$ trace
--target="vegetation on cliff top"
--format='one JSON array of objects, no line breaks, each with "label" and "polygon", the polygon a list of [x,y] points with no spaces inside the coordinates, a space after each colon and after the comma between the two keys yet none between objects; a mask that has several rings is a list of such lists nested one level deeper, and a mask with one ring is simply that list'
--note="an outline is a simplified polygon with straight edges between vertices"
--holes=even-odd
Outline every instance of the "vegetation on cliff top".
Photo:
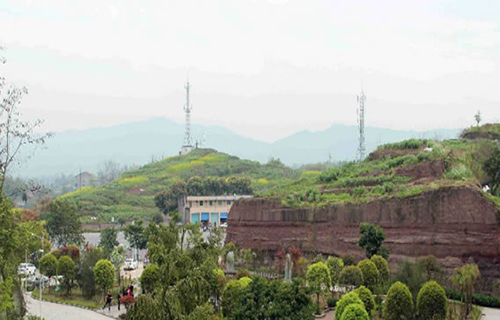
[{"label": "vegetation on cliff top", "polygon": [[[492,188],[492,192],[487,194],[488,199],[500,206],[500,199],[497,194],[500,177],[500,173],[495,173],[497,166],[496,154],[500,154],[500,148],[498,142],[490,139],[482,139],[472,140],[460,139],[440,141],[412,139],[405,141],[383,145],[361,162],[348,162],[324,171],[317,175],[302,175],[300,179],[289,183],[281,184],[257,194],[262,197],[276,197],[281,198],[284,205],[295,207],[309,207],[350,203],[360,203],[372,201],[384,198],[415,196],[426,191],[446,187],[466,185],[473,187],[488,185]],[[500,129],[500,125],[483,125],[469,130],[489,132]]]}]

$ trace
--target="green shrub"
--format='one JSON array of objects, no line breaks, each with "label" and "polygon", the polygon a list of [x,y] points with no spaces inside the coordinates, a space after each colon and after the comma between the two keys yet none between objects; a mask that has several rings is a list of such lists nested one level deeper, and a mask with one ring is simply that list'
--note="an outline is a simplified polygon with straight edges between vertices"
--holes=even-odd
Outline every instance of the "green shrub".
[{"label": "green shrub", "polygon": [[413,319],[413,301],[412,296],[407,286],[400,282],[395,282],[390,288],[387,294],[386,301],[384,305],[383,313],[386,320],[390,320]]},{"label": "green shrub", "polygon": [[327,302],[327,304],[329,308],[333,308],[335,307],[337,302],[339,302],[337,301],[339,300],[334,297],[328,297]]},{"label": "green shrub", "polygon": [[363,284],[372,291],[376,291],[375,290],[379,284],[380,276],[379,272],[375,264],[371,261],[367,259],[366,259],[359,262],[358,266],[362,273],[363,277]]},{"label": "green shrub", "polygon": [[161,276],[160,268],[155,264],[149,264],[143,271],[139,279],[142,287],[146,293],[152,293]]},{"label": "green shrub", "polygon": [[387,182],[383,184],[384,192],[387,193],[392,193],[395,189],[395,185],[391,182]]},{"label": "green shrub", "polygon": [[369,289],[364,286],[361,286],[355,290],[354,291],[364,303],[365,308],[369,315],[371,315],[373,310],[375,309],[375,301],[372,293]]},{"label": "green shrub", "polygon": [[346,307],[340,319],[341,320],[369,320],[370,318],[369,314],[361,305],[357,304],[351,304]]},{"label": "green shrub", "polygon": [[373,255],[370,260],[375,264],[378,270],[380,275],[380,279],[382,283],[386,283],[390,278],[391,273],[390,270],[388,263],[386,259],[379,255]]},{"label": "green shrub", "polygon": [[448,305],[447,300],[446,294],[443,288],[435,281],[429,281],[421,288],[418,294],[417,301],[417,309],[419,317],[424,320],[425,319],[442,320],[446,318]]},{"label": "green shrub", "polygon": [[367,190],[365,186],[358,186],[353,189],[353,196],[358,198],[364,196],[366,193],[367,195]]},{"label": "green shrub", "polygon": [[337,257],[328,257],[326,263],[329,269],[332,282],[331,281],[332,286],[334,286],[338,283],[340,275],[341,272],[344,266],[344,264],[343,260]]},{"label": "green shrub", "polygon": [[355,265],[356,263],[355,258],[351,255],[345,255],[341,257],[345,266]]},{"label": "green shrub", "polygon": [[335,315],[335,319],[341,319],[343,313],[348,306],[352,304],[357,304],[364,308],[364,305],[362,301],[359,297],[355,292],[351,292],[346,294],[337,302],[336,306]]},{"label": "green shrub", "polygon": [[409,140],[393,143],[386,144],[381,146],[380,148],[385,149],[418,149],[427,146],[431,147],[432,145],[432,141],[424,139],[409,139]]},{"label": "green shrub", "polygon": [[454,166],[447,172],[446,172],[445,176],[447,179],[458,180],[463,180],[468,178],[472,176],[472,172],[463,164],[459,164],[455,166]]},{"label": "green shrub", "polygon": [[341,272],[339,278],[339,284],[341,285],[352,286],[357,287],[363,284],[363,275],[360,269],[356,266],[346,266]]}]

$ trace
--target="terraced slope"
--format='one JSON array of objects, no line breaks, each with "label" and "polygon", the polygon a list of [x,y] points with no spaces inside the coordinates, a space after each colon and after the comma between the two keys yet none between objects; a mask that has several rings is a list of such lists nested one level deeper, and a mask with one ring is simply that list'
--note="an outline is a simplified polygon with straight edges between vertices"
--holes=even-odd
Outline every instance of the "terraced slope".
[{"label": "terraced slope", "polygon": [[91,217],[97,217],[98,221],[108,221],[113,217],[117,218],[122,217],[129,219],[139,217],[145,219],[151,218],[155,213],[159,212],[154,203],[154,197],[157,193],[168,189],[175,181],[188,179],[195,176],[206,177],[211,176],[220,177],[241,176],[250,178],[252,182],[252,188],[256,191],[263,191],[278,184],[298,178],[300,173],[287,167],[277,161],[271,161],[264,165],[254,161],[245,160],[209,149],[198,149],[184,156],[175,156],[144,166],[137,170],[124,173],[120,178],[109,184],[97,188],[85,187],[73,192],[63,195],[62,198],[70,199],[76,202],[85,221],[89,221]]}]

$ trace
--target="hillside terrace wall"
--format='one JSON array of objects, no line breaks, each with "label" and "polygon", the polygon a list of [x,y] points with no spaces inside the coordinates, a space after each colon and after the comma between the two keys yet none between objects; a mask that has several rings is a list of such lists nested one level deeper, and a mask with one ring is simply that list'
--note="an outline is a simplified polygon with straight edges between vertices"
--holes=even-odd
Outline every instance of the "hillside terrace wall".
[{"label": "hillside terrace wall", "polygon": [[232,207],[229,215],[226,242],[233,242],[239,247],[252,248],[253,250],[274,252],[284,247],[297,246],[306,252],[338,255],[351,254],[359,258],[364,257],[364,252],[356,245],[359,238],[359,223],[369,222],[383,227],[386,237],[385,244],[391,252],[390,264],[395,264],[403,259],[431,255],[436,256],[448,271],[466,262],[470,257],[479,265],[482,276],[491,279],[500,277],[500,244],[499,211],[497,207],[483,196],[478,189],[464,186],[442,188],[406,198],[389,198],[362,204],[350,204],[312,208],[285,208],[279,199],[246,199],[236,202]]}]

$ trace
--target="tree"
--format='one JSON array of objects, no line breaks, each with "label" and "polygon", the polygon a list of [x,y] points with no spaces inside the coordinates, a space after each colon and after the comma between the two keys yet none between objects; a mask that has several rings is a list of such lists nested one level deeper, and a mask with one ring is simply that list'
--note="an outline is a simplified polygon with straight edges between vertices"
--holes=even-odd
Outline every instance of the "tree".
[{"label": "tree", "polygon": [[307,282],[310,289],[316,295],[317,299],[317,311],[319,308],[319,302],[320,296],[323,292],[328,291],[331,283],[330,271],[327,265],[323,262],[318,262],[311,265],[308,268],[306,276]]},{"label": "tree", "polygon": [[114,249],[115,247],[119,245],[119,241],[118,243],[117,238],[118,231],[113,228],[106,228],[101,232],[99,246],[103,248],[105,255],[109,257],[109,256]]},{"label": "tree", "polygon": [[436,280],[436,281],[440,280],[443,273],[443,271],[437,260],[435,256],[432,255],[419,259],[419,264],[422,270],[425,280],[425,281]]},{"label": "tree", "polygon": [[223,313],[227,318],[231,318],[231,315],[235,312],[235,308],[242,294],[243,287],[242,289],[242,283],[237,280],[232,280],[227,283],[222,295],[222,307]]},{"label": "tree", "polygon": [[397,280],[407,285],[412,295],[412,297],[416,298],[421,287],[424,282],[424,279],[421,267],[418,263],[413,263],[407,260],[403,260],[405,261],[401,262],[396,273],[396,280]]},{"label": "tree", "polygon": [[372,255],[378,254],[382,256],[387,259],[389,254],[388,250],[382,246],[385,239],[385,235],[381,227],[368,223],[360,223],[360,232],[361,236],[358,242],[358,246],[365,249],[367,258],[371,258]]},{"label": "tree", "polygon": [[408,287],[404,284],[398,281],[393,284],[390,288],[387,294],[386,300],[383,311],[384,315],[384,319],[390,320],[413,319],[413,299]]},{"label": "tree", "polygon": [[248,287],[243,289],[239,298],[234,306],[230,319],[236,319],[240,320],[251,319],[271,319],[310,320],[314,319],[313,314],[313,303],[308,295],[307,290],[303,282],[298,279],[294,279],[291,283],[286,283],[281,280],[270,280],[260,277],[255,277]]},{"label": "tree", "polygon": [[171,187],[167,190],[156,194],[154,199],[156,205],[164,214],[168,214],[168,213],[177,209],[178,205],[178,198],[186,194],[187,194],[187,186],[184,181],[178,180],[173,183]]},{"label": "tree", "polygon": [[57,269],[57,274],[64,277],[63,278],[62,285],[66,290],[67,294],[69,294],[72,288],[76,273],[76,265],[72,259],[68,256],[63,256],[58,260]]},{"label": "tree", "polygon": [[57,274],[57,264],[58,262],[56,257],[52,254],[47,254],[40,259],[39,264],[40,272],[44,275],[50,278],[55,275]]},{"label": "tree", "polygon": [[78,268],[78,272],[77,279],[79,285],[85,298],[90,299],[96,295],[96,284],[94,274],[94,268],[97,262],[106,257],[104,251],[100,248],[87,248],[84,253]]},{"label": "tree", "polygon": [[220,300],[225,286],[227,281],[224,271],[221,269],[216,269],[214,270],[213,271],[213,275],[210,279],[210,284],[212,291],[212,295],[214,298],[217,311],[220,304]]},{"label": "tree", "polygon": [[204,304],[196,307],[194,311],[190,313],[188,317],[187,316],[187,320],[211,320],[215,317],[214,309],[212,305],[208,303]]},{"label": "tree", "polygon": [[376,266],[379,272],[380,276],[381,283],[384,284],[390,279],[391,273],[388,263],[386,259],[379,255],[373,255],[370,259]]},{"label": "tree", "polygon": [[361,305],[357,304],[349,304],[343,313],[341,318],[339,319],[342,320],[369,320],[370,318],[369,314]]},{"label": "tree", "polygon": [[479,127],[481,120],[482,120],[480,110],[477,110],[479,111],[475,114],[474,118],[476,122],[477,127]]},{"label": "tree", "polygon": [[473,263],[468,263],[462,267],[457,269],[451,279],[453,284],[456,288],[460,290],[461,294],[461,300],[463,304],[461,315],[461,319],[466,319],[470,313],[473,293],[474,291],[474,285],[480,275],[480,273],[477,265]]},{"label": "tree", "polygon": [[334,286],[338,283],[340,275],[341,272],[344,266],[344,262],[340,258],[336,257],[328,257],[326,263],[329,269],[332,282],[331,283],[332,286]]},{"label": "tree", "polygon": [[108,259],[102,259],[98,261],[94,267],[94,275],[95,281],[98,287],[102,290],[103,294],[106,294],[107,290],[112,287],[113,283],[115,270],[113,265]]},{"label": "tree", "polygon": [[121,281],[120,272],[121,267],[124,262],[123,249],[124,248],[120,247],[114,249],[110,256],[110,260],[113,264],[115,268],[116,271],[118,284],[121,285]]},{"label": "tree", "polygon": [[82,225],[79,215],[78,216],[76,205],[68,200],[57,199],[50,202],[43,207],[41,217],[47,222],[46,227],[51,239],[60,246],[66,246],[70,244],[80,244],[83,242]]},{"label": "tree", "polygon": [[144,270],[141,275],[140,278],[141,288],[147,293],[152,293],[161,276],[159,267],[155,264],[149,264]]},{"label": "tree", "polygon": [[134,223],[129,225],[124,229],[125,235],[125,237],[130,244],[131,247],[138,249],[145,249],[147,245],[147,240],[148,240],[144,235],[144,228],[142,225],[142,221],[135,221]]},{"label": "tree", "polygon": [[161,319],[160,305],[154,298],[149,295],[140,295],[132,306],[130,307],[126,313],[126,319],[133,320],[144,320],[157,319]]},{"label": "tree", "polygon": [[98,174],[97,172],[98,181],[99,185],[107,184],[117,179],[123,171],[118,163],[112,160],[108,160],[101,163],[98,166]]},{"label": "tree", "polygon": [[356,266],[346,266],[341,272],[339,278],[339,284],[342,285],[348,286],[357,287],[363,284],[363,276],[361,270]]},{"label": "tree", "polygon": [[335,310],[335,319],[341,319],[344,312],[349,305],[357,304],[358,305],[364,308],[364,305],[362,301],[359,297],[356,292],[351,292],[342,296],[342,298],[337,302]]},{"label": "tree", "polygon": [[370,315],[372,315],[372,311],[374,311],[375,307],[375,301],[372,293],[369,289],[364,286],[361,286],[355,290],[354,291],[359,297],[363,302],[365,309],[368,313]]},{"label": "tree", "polygon": [[360,269],[363,276],[363,284],[372,291],[374,292],[376,289],[379,283],[380,279],[380,275],[378,270],[376,266],[371,260],[366,259],[361,261],[358,264],[359,269]]},{"label": "tree", "polygon": [[5,78],[0,77],[0,194],[3,194],[3,190],[5,183],[5,179],[8,175],[9,170],[13,164],[19,163],[17,157],[22,149],[26,146],[31,145],[39,145],[43,144],[52,134],[40,134],[36,131],[44,121],[38,119],[33,122],[23,120],[19,108],[22,98],[29,91],[24,87],[20,88],[6,82]]},{"label": "tree", "polygon": [[448,307],[448,302],[446,294],[444,289],[435,281],[429,281],[421,288],[418,294],[417,301],[417,310],[420,318],[423,319],[443,320],[446,318]]}]

